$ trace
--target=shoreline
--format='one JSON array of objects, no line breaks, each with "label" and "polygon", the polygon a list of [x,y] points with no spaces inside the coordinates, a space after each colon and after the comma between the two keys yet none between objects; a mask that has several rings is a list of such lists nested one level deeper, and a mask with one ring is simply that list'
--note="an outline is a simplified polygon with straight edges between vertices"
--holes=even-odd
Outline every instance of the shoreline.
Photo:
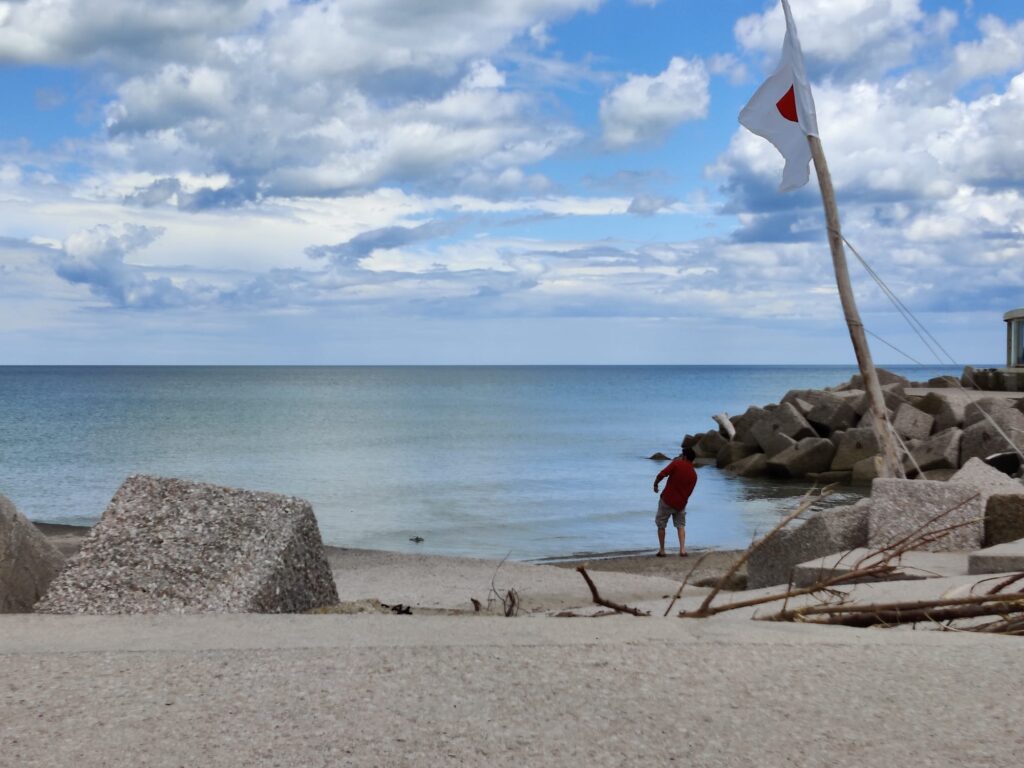
[{"label": "shoreline", "polygon": [[[681,558],[673,554],[663,558],[655,557],[655,546],[647,550],[620,550],[605,552],[574,553],[570,555],[509,562],[519,566],[550,566],[571,570],[584,563],[589,571],[618,573],[681,580],[690,575],[690,583],[700,586],[716,580],[728,569],[743,550],[723,549],[691,549],[688,557]],[[393,551],[324,545],[324,551],[332,567],[353,556],[406,557],[437,561],[458,561],[469,560],[499,563],[503,561],[494,558],[428,553],[401,553]],[[74,557],[92,526],[83,526],[31,521],[66,558]],[[743,589],[746,581],[744,568],[739,572],[729,589]],[[697,568],[697,562],[702,556],[704,561]]]}]

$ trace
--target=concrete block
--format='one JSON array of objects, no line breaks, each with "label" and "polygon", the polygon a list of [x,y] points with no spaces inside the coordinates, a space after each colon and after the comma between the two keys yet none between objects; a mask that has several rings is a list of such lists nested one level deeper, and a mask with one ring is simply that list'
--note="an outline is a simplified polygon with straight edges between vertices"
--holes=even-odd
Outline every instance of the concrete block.
[{"label": "concrete block", "polygon": [[882,460],[880,456],[870,456],[859,461],[853,466],[852,471],[851,482],[855,484],[869,484],[877,477],[881,474]]},{"label": "concrete block", "polygon": [[712,430],[704,434],[693,447],[694,452],[698,458],[716,458],[718,453],[729,441],[716,430]]},{"label": "concrete block", "polygon": [[[883,388],[888,385],[896,384],[905,387],[910,386],[910,381],[906,378],[882,368],[876,368],[876,375],[879,382]],[[857,373],[850,380],[848,389],[865,389],[862,376]]]},{"label": "concrete block", "polygon": [[834,431],[845,430],[855,426],[858,420],[858,414],[850,404],[838,397],[834,397],[830,400],[819,402],[807,415],[807,420],[820,436],[826,437]]},{"label": "concrete block", "polygon": [[759,446],[766,454],[771,455],[779,449],[779,444],[773,435],[783,435],[797,441],[806,437],[815,437],[816,433],[807,421],[791,403],[784,403],[774,410],[766,414],[753,426],[751,431]]},{"label": "concrete block", "polygon": [[36,611],[63,614],[216,613],[293,613],[338,603],[338,595],[310,503],[297,498],[136,474],[124,482],[70,565],[52,582]]},{"label": "concrete block", "polygon": [[858,428],[845,431],[840,440],[831,466],[831,470],[852,470],[856,464],[866,458],[878,454],[879,450],[877,437],[873,429],[867,428]]},{"label": "concrete block", "polygon": [[985,509],[985,526],[984,546],[988,547],[1024,538],[1024,494],[1003,495],[997,494],[989,497]]},{"label": "concrete block", "polygon": [[995,573],[1012,573],[1024,571],[1024,539],[1000,544],[971,553],[968,559],[968,569],[970,574],[975,575]]},{"label": "concrete block", "polygon": [[[933,435],[911,450],[912,457],[922,472],[931,470],[944,469],[955,469],[959,468],[960,445],[962,433],[959,428],[953,427]],[[904,464],[906,470],[910,471],[915,465],[908,460]]]},{"label": "concrete block", "polygon": [[963,427],[965,428],[986,420],[986,414],[993,417],[1004,411],[1014,412],[1008,416],[1012,420],[1016,420],[1020,412],[1014,406],[1014,401],[1006,398],[996,397],[988,397],[969,403],[965,406],[964,413]]},{"label": "concrete block", "polygon": [[750,406],[742,415],[733,417],[730,419],[736,431],[736,435],[735,440],[752,447],[759,448],[759,444],[750,434],[751,428],[762,418],[766,415],[767,411],[757,406]]},{"label": "concrete block", "polygon": [[773,431],[767,422],[762,422],[754,427],[752,434],[756,437],[759,450],[769,457],[772,457],[796,444],[797,441],[777,431]]},{"label": "concrete block", "polygon": [[[890,563],[898,569],[884,580],[888,581],[911,580],[940,577],[950,577],[966,575],[968,571],[968,554],[961,552],[912,552],[904,554],[899,560]],[[847,574],[854,570],[879,563],[883,557],[869,548],[858,548],[847,552],[832,554],[797,565],[793,572],[794,587],[805,587],[820,583],[823,579]]]},{"label": "concrete block", "polygon": [[1003,435],[988,420],[980,421],[964,429],[960,452],[960,463],[964,466],[971,458],[984,458],[990,455],[1014,449],[1013,446],[1003,434],[1016,442],[1024,443],[1024,415],[1014,409],[1007,409],[990,414]]},{"label": "concrete block", "polygon": [[933,416],[918,409],[908,403],[904,403],[896,409],[893,421],[893,426],[898,435],[906,439],[917,439],[922,440],[928,438],[931,433],[934,422]]},{"label": "concrete block", "polygon": [[762,453],[757,453],[736,462],[726,467],[725,471],[735,474],[741,477],[757,477],[765,474],[767,466],[767,457]]},{"label": "concrete block", "polygon": [[981,459],[974,458],[969,461],[951,478],[951,482],[973,486],[981,495],[982,499],[986,502],[990,496],[998,494],[1003,495],[1016,495],[1024,493],[1024,484],[1020,480],[1009,477],[984,463]]},{"label": "concrete block", "polygon": [[815,473],[815,472],[808,473],[807,478],[822,485],[829,485],[834,484],[849,485],[852,481],[852,471],[848,470],[844,471],[828,471]]},{"label": "concrete block", "polygon": [[868,547],[874,549],[885,547],[918,531],[922,533],[935,532],[957,524],[963,525],[935,541],[914,548],[927,551],[945,551],[974,550],[981,546],[984,536],[983,522],[985,505],[976,488],[971,485],[937,481],[876,478],[872,484]]},{"label": "concrete block", "polygon": [[4,496],[0,494],[0,613],[22,613],[31,612],[33,607],[44,594],[51,582],[64,567],[65,559],[49,540]]},{"label": "concrete block", "polygon": [[768,475],[793,478],[805,477],[810,472],[824,472],[829,470],[836,451],[835,447],[831,441],[826,438],[805,438],[774,456],[769,458],[767,467]]},{"label": "concrete block", "polygon": [[940,481],[944,482],[950,480],[955,474],[957,470],[950,468],[945,469],[934,469],[925,471],[921,474],[920,479],[929,480]]},{"label": "concrete block", "polygon": [[719,468],[724,468],[742,459],[746,458],[755,454],[757,450],[740,442],[732,441],[723,446],[716,457],[716,466]]},{"label": "concrete block", "polygon": [[867,541],[869,505],[865,500],[854,505],[827,509],[813,515],[798,527],[780,531],[755,551],[748,561],[748,588],[753,589],[787,583],[795,566],[814,558],[865,546]]}]

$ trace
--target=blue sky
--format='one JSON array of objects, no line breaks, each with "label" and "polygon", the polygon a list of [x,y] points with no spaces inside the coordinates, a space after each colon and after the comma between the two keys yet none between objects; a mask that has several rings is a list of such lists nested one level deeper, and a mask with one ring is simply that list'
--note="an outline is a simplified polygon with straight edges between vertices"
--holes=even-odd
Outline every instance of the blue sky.
[{"label": "blue sky", "polygon": [[[837,300],[816,187],[779,195],[782,160],[769,145],[738,127],[737,112],[777,62],[784,29],[774,0],[517,0],[288,2],[284,0],[27,0],[0,3],[0,218],[0,361],[7,363],[853,363]],[[1024,3],[1002,0],[792,0],[848,237],[959,362],[1000,363],[1003,353],[1002,311],[1023,305],[1024,153]],[[936,361],[858,267],[852,270],[868,329],[923,363]],[[874,345],[881,363],[909,362],[886,345]]]}]

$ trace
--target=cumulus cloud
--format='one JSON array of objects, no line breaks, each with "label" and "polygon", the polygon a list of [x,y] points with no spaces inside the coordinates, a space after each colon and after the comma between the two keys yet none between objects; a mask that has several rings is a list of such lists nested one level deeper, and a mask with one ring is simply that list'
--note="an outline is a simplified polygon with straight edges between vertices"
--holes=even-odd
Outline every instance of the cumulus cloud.
[{"label": "cumulus cloud", "polygon": [[998,75],[1015,70],[1019,70],[1024,64],[1024,21],[1011,25],[994,16],[984,16],[978,25],[982,35],[982,39],[959,43],[955,48],[952,68],[958,81],[965,82],[989,75]]},{"label": "cumulus cloud", "polygon": [[600,115],[606,144],[614,149],[662,139],[680,123],[706,117],[710,100],[708,72],[702,60],[673,57],[664,71],[656,76],[633,75],[603,98],[600,105]]},{"label": "cumulus cloud", "polygon": [[163,233],[161,229],[135,225],[126,225],[119,230],[103,225],[76,233],[65,240],[62,250],[51,259],[56,275],[71,284],[87,285],[92,294],[119,308],[151,309],[179,306],[189,303],[190,295],[165,277],[149,278],[141,267],[126,262],[126,258],[149,245]]}]

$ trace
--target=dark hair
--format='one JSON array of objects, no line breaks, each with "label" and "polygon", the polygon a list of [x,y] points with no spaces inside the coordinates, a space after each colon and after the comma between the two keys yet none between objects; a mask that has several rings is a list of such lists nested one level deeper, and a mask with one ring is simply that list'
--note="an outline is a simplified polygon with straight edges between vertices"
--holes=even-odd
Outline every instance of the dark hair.
[{"label": "dark hair", "polygon": [[696,455],[692,448],[688,447],[683,447],[681,453],[682,456],[687,460],[691,462],[695,461]]}]

